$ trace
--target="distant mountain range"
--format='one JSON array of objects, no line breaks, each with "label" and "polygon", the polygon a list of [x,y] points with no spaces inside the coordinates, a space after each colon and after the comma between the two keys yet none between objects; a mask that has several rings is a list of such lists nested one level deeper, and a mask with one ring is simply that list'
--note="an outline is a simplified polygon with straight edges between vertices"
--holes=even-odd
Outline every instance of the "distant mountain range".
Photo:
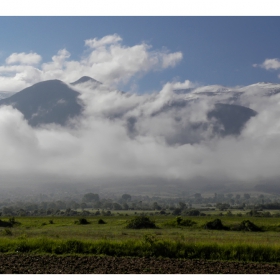
[{"label": "distant mountain range", "polygon": [[[96,86],[100,85],[101,83],[90,77],[85,76],[70,84],[67,84],[59,80],[50,80],[37,83],[14,94],[4,99],[0,100],[0,106],[5,105],[10,105],[19,110],[31,126],[35,127],[40,125],[53,123],[65,126],[70,119],[81,115],[84,106],[78,98],[79,94],[79,86],[85,83],[91,83]],[[179,99],[166,105],[163,105],[159,112],[167,112],[170,108],[183,107],[187,106],[188,102],[204,97],[213,98],[215,104],[213,109],[207,113],[208,120],[212,119],[216,119],[216,123],[213,131],[221,136],[234,135],[238,135],[248,120],[256,115],[257,112],[247,107],[241,105],[238,101],[240,97],[246,90],[256,88],[265,95],[269,96],[280,92],[280,85],[267,83],[258,83],[247,87],[230,89],[230,88],[219,86],[211,86],[189,89],[173,90],[176,93],[185,95],[183,99]],[[128,132],[135,132],[134,125],[138,120],[132,118],[127,120]],[[182,144],[195,141],[190,140],[182,134],[179,143]],[[202,128],[206,125],[202,123],[197,123],[196,126]]]}]

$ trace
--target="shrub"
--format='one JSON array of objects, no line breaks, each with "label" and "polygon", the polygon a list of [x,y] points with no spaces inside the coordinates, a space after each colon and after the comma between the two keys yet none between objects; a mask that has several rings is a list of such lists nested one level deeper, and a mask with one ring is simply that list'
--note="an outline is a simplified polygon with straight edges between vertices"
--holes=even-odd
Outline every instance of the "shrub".
[{"label": "shrub", "polygon": [[152,228],[156,228],[155,222],[150,220],[149,217],[145,216],[138,216],[130,221],[126,227],[128,228],[135,229]]},{"label": "shrub", "polygon": [[204,229],[217,230],[228,230],[229,228],[223,225],[220,219],[216,219],[213,221],[207,222],[204,227],[206,228]]},{"label": "shrub", "polygon": [[0,227],[11,227],[14,225],[12,223],[5,221],[0,220]]},{"label": "shrub", "polygon": [[182,219],[180,216],[176,218],[176,221],[177,225],[182,226],[191,226],[197,223],[189,219]]},{"label": "shrub", "polygon": [[260,228],[250,221],[249,220],[245,220],[241,222],[241,224],[236,226],[232,228],[233,230],[242,231],[252,231],[257,232],[262,231],[261,228]]},{"label": "shrub", "polygon": [[106,224],[106,223],[103,219],[99,219],[98,222],[98,224]]},{"label": "shrub", "polygon": [[172,213],[172,215],[180,215],[182,211],[181,208],[175,208]]},{"label": "shrub", "polygon": [[187,212],[188,217],[189,216],[199,216],[200,215],[200,211],[195,209],[193,209]]},{"label": "shrub", "polygon": [[188,219],[183,219],[180,224],[180,225],[185,226],[192,226],[196,224],[197,223],[193,221]]},{"label": "shrub", "polygon": [[88,224],[90,223],[86,220],[88,219],[82,218],[81,218],[77,221],[75,221],[75,224],[83,225]]}]

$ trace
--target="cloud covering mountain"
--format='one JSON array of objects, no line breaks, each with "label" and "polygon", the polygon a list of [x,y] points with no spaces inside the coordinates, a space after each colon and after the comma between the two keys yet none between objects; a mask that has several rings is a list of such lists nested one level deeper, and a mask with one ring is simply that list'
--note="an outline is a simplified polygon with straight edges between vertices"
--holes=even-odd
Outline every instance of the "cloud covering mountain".
[{"label": "cloud covering mountain", "polygon": [[[0,187],[17,186],[35,186],[62,183],[66,186],[71,183],[94,185],[102,183],[115,187],[127,182],[132,188],[143,183],[155,182],[159,179],[167,184],[178,181],[185,183],[200,177],[207,183],[220,181],[225,184],[232,181],[241,182],[245,185],[271,179],[277,179],[279,175],[280,127],[278,120],[280,116],[280,84],[259,83],[247,86],[230,88],[218,85],[202,86],[190,81],[165,83],[160,91],[148,94],[137,94],[132,91],[124,93],[116,89],[115,84],[124,83],[138,75],[175,66],[182,57],[182,53],[154,52],[145,43],[131,47],[120,45],[121,39],[117,34],[97,39],[87,40],[88,54],[80,61],[68,61],[70,55],[67,50],[62,50],[48,63],[42,63],[41,68],[33,66],[41,61],[37,55],[13,54],[6,61],[7,65],[0,66],[0,72],[15,74],[0,77],[1,90],[15,90],[19,92],[8,98],[1,100],[0,115],[0,152],[2,160],[0,164]],[[96,81],[86,77],[78,80],[83,75],[93,77]]]},{"label": "cloud covering mountain", "polygon": [[62,86],[72,92],[79,92],[78,101],[83,108],[71,121],[62,124],[53,123],[31,126],[20,111],[11,106],[1,106],[0,111],[0,131],[2,136],[0,142],[0,152],[4,161],[0,162],[2,184],[26,184],[31,182],[38,185],[56,181],[65,183],[74,181],[93,184],[102,182],[113,185],[128,179],[132,187],[144,181],[159,178],[166,182],[191,180],[198,177],[205,177],[209,182],[219,180],[227,182],[232,180],[250,182],[278,176],[280,126],[277,121],[279,116],[280,84],[259,84],[238,88],[229,88],[216,86],[185,88],[190,82],[165,84],[159,93],[140,95],[133,93],[125,93],[111,89],[106,85],[90,81],[73,85],[55,81],[49,81],[35,85],[29,89],[48,84]]}]

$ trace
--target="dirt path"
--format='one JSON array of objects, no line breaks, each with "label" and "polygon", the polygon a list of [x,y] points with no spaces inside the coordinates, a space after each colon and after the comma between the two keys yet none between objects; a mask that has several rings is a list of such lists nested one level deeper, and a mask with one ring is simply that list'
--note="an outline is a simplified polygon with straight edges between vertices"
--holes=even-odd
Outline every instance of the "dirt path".
[{"label": "dirt path", "polygon": [[52,255],[43,256],[19,254],[14,254],[10,255],[0,254],[0,273],[17,274],[107,274],[123,274],[127,273],[132,274],[149,274],[153,273],[160,274],[199,274],[226,273],[235,274],[239,273],[244,274],[280,274],[280,264],[253,263],[237,262],[224,262],[216,261],[194,260],[163,259],[149,258],[124,258],[110,257],[88,256],[64,256],[64,257]]}]

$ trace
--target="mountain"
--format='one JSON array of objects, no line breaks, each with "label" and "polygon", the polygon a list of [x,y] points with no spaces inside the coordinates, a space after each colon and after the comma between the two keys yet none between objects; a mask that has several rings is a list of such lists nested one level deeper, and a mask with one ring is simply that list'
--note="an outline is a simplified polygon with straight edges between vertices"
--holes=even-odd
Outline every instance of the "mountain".
[{"label": "mountain", "polygon": [[82,84],[87,83],[95,84],[99,85],[102,84],[102,83],[88,76],[84,76],[82,77],[76,81],[69,84],[73,85],[73,86]]},{"label": "mountain", "polygon": [[215,132],[223,136],[230,135],[239,135],[242,129],[245,124],[250,118],[256,116],[257,112],[249,108],[243,106],[237,105],[217,103],[213,110],[209,111],[207,115],[208,119],[214,118],[219,122],[217,123],[222,125],[222,130],[220,125],[216,125],[214,128]]},{"label": "mountain", "polygon": [[[175,118],[175,127],[158,128],[154,130],[147,131],[144,117],[141,115],[133,115],[129,106],[121,105],[132,96],[123,92],[118,102],[108,104],[110,110],[106,110],[104,117],[111,119],[123,118],[127,125],[127,133],[131,138],[148,133],[155,136],[159,135],[165,138],[166,142],[170,145],[182,145],[188,143],[197,143],[203,140],[206,132],[213,131],[213,136],[218,135],[222,137],[230,135],[236,136],[240,134],[244,126],[250,118],[256,116],[257,112],[246,106],[241,100],[242,95],[257,95],[266,97],[280,93],[280,84],[258,83],[246,87],[230,88],[217,85],[186,89],[174,90],[174,94],[170,95],[170,99],[160,105],[154,106],[155,103],[151,103],[151,108],[158,108],[150,113],[150,121],[156,124],[158,119]],[[59,80],[51,80],[40,82],[22,90],[4,99],[0,100],[0,106],[5,105],[10,105],[19,110],[31,126],[36,126],[53,123],[65,126],[70,119],[79,116],[83,110],[83,105],[78,98],[81,89],[79,86],[85,84],[95,87],[102,84],[102,83],[88,76],[84,76],[72,83],[67,84]],[[189,110],[194,110],[191,104],[195,104],[201,100],[209,104],[214,104],[214,108],[207,112],[207,120],[198,122],[190,121],[186,122],[185,118],[189,115]],[[103,89],[102,94],[106,94]],[[135,106],[139,106],[136,101]],[[153,100],[149,98],[145,100]]]},{"label": "mountain", "polygon": [[65,125],[70,117],[72,118],[80,114],[82,110],[82,106],[78,103],[77,99],[79,92],[72,89],[66,84],[59,80],[49,80],[34,84],[33,86],[24,89],[10,97],[0,100],[0,106],[5,105],[10,105],[22,112],[25,118],[31,126],[37,126],[41,124],[58,123],[56,124]]},{"label": "mountain", "polygon": [[7,98],[13,95],[14,93],[15,92],[4,91],[0,91],[0,100],[3,99]]}]

